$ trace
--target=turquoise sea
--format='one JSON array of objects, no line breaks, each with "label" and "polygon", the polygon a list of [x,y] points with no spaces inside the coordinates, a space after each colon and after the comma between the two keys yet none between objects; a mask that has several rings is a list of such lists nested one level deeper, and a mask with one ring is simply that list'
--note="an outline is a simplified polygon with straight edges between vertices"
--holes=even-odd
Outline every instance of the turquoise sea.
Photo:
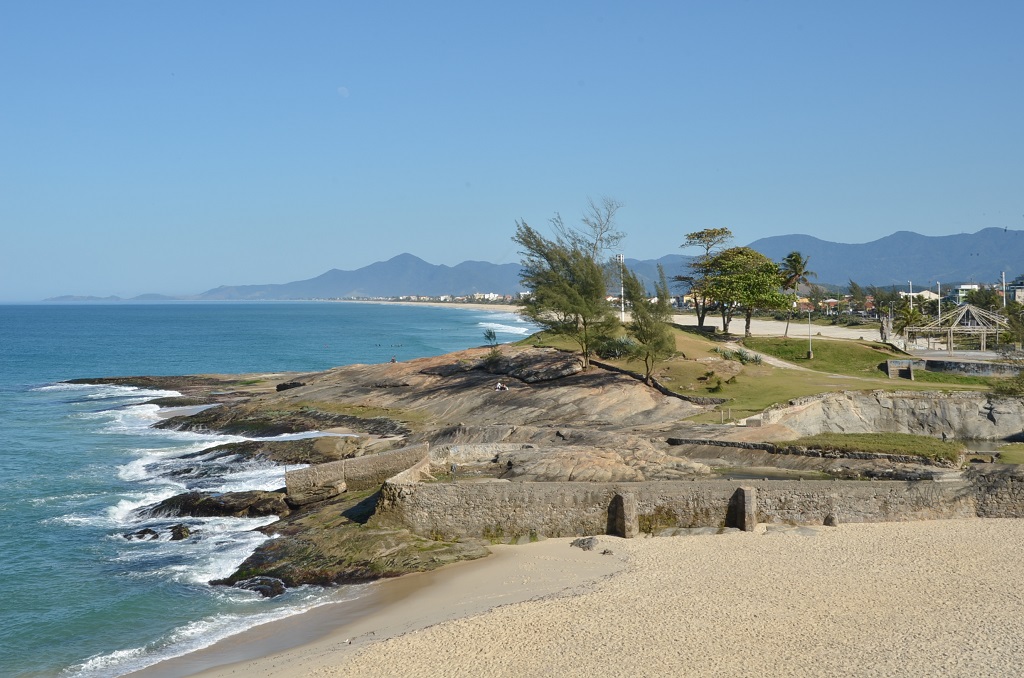
[{"label": "turquoise sea", "polygon": [[[240,438],[155,430],[159,408],[144,401],[168,393],[120,387],[67,385],[61,381],[82,377],[317,370],[344,364],[382,362],[434,355],[484,344],[483,330],[494,329],[500,342],[515,341],[534,329],[513,314],[454,308],[320,302],[170,303],[152,304],[0,305],[0,508],[0,544],[4,591],[0,598],[0,676],[118,676],[200,648],[259,623],[288,616],[342,596],[358,597],[361,589],[327,592],[314,587],[295,589],[271,601],[247,591],[208,586],[207,581],[227,575],[266,538],[252,530],[268,521],[244,519],[142,519],[136,510],[180,492],[273,489],[283,486],[283,468],[267,463],[226,465],[182,456]],[[149,526],[162,527],[181,522],[189,525],[194,535],[184,542],[126,540],[123,535]]]}]

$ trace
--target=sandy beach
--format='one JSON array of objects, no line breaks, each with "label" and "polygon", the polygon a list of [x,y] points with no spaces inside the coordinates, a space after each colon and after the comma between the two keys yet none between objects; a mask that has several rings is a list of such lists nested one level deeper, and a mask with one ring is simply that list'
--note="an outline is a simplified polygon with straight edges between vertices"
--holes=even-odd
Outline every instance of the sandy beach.
[{"label": "sandy beach", "polygon": [[[601,535],[596,551],[584,553],[561,538],[524,546],[499,548],[497,557],[444,569],[391,606],[328,632],[326,637],[286,651],[208,671],[202,676],[586,676],[601,675],[850,676],[1015,675],[1024,659],[1024,596],[1018,586],[1024,575],[1024,520],[975,520],[843,525],[837,528],[765,528],[749,533],[625,540]],[[301,617],[286,623],[304,624],[310,621]],[[503,595],[506,585],[520,590]]]}]

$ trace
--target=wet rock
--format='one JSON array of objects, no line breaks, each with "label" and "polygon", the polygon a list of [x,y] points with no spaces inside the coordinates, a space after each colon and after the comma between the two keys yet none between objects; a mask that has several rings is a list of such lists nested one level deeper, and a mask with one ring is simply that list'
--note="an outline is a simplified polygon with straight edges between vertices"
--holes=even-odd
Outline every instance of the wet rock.
[{"label": "wet rock", "polygon": [[291,510],[285,502],[285,492],[246,491],[229,493],[211,493],[191,492],[177,495],[152,506],[141,509],[138,513],[142,518],[187,516],[200,517],[262,517],[272,515],[284,516],[289,514]]},{"label": "wet rock", "polygon": [[145,528],[136,532],[123,535],[125,539],[146,541],[158,539],[159,535],[156,531],[150,528]]},{"label": "wet rock", "polygon": [[266,598],[272,598],[283,594],[286,589],[284,582],[277,578],[265,576],[257,576],[237,582],[233,587],[257,592],[262,596]]},{"label": "wet rock", "polygon": [[171,541],[178,541],[186,539],[191,536],[192,533],[189,527],[183,524],[178,524],[171,527]]}]

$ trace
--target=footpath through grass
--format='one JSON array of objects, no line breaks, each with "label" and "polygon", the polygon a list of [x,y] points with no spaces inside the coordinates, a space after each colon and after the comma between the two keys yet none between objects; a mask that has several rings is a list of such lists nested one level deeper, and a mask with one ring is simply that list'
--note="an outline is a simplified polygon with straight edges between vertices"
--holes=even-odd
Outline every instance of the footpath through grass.
[{"label": "footpath through grass", "polygon": [[800,447],[847,452],[862,452],[916,456],[936,460],[944,460],[956,463],[966,449],[963,444],[955,441],[944,441],[930,437],[895,433],[871,433],[851,434],[823,433],[790,441],[786,444]]}]

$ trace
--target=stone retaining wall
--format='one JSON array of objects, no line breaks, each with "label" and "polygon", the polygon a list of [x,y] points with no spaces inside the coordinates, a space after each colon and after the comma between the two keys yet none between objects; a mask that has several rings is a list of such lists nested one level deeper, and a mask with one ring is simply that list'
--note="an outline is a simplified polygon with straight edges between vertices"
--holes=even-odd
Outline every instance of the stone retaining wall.
[{"label": "stone retaining wall", "polygon": [[[481,483],[412,483],[392,480],[383,485],[375,519],[383,524],[404,526],[421,535],[446,538],[479,537],[496,541],[513,541],[538,537],[578,536],[611,532],[610,507],[616,494],[635,497],[637,519],[642,532],[669,527],[726,527],[740,483],[731,480],[642,482],[638,483],[540,483],[500,481]],[[742,485],[756,488],[756,515],[759,522],[821,525],[830,514],[843,522],[881,522],[1000,515],[1024,515],[1024,482],[991,481],[986,487],[967,480],[947,482],[857,481],[744,481]]]},{"label": "stone retaining wall", "polygon": [[789,455],[835,459],[875,459],[901,463],[949,468],[955,468],[960,465],[946,459],[932,459],[922,456],[856,451],[842,451],[767,443],[734,441],[718,439],[692,439],[670,437],[665,440],[671,446],[703,446],[753,450],[766,452],[770,454]]},{"label": "stone retaining wall", "polygon": [[361,490],[375,488],[394,475],[406,470],[424,460],[429,460],[429,448],[427,444],[421,444],[382,453],[325,463],[285,473],[288,502],[297,505],[301,505],[329,498],[345,490]]}]

